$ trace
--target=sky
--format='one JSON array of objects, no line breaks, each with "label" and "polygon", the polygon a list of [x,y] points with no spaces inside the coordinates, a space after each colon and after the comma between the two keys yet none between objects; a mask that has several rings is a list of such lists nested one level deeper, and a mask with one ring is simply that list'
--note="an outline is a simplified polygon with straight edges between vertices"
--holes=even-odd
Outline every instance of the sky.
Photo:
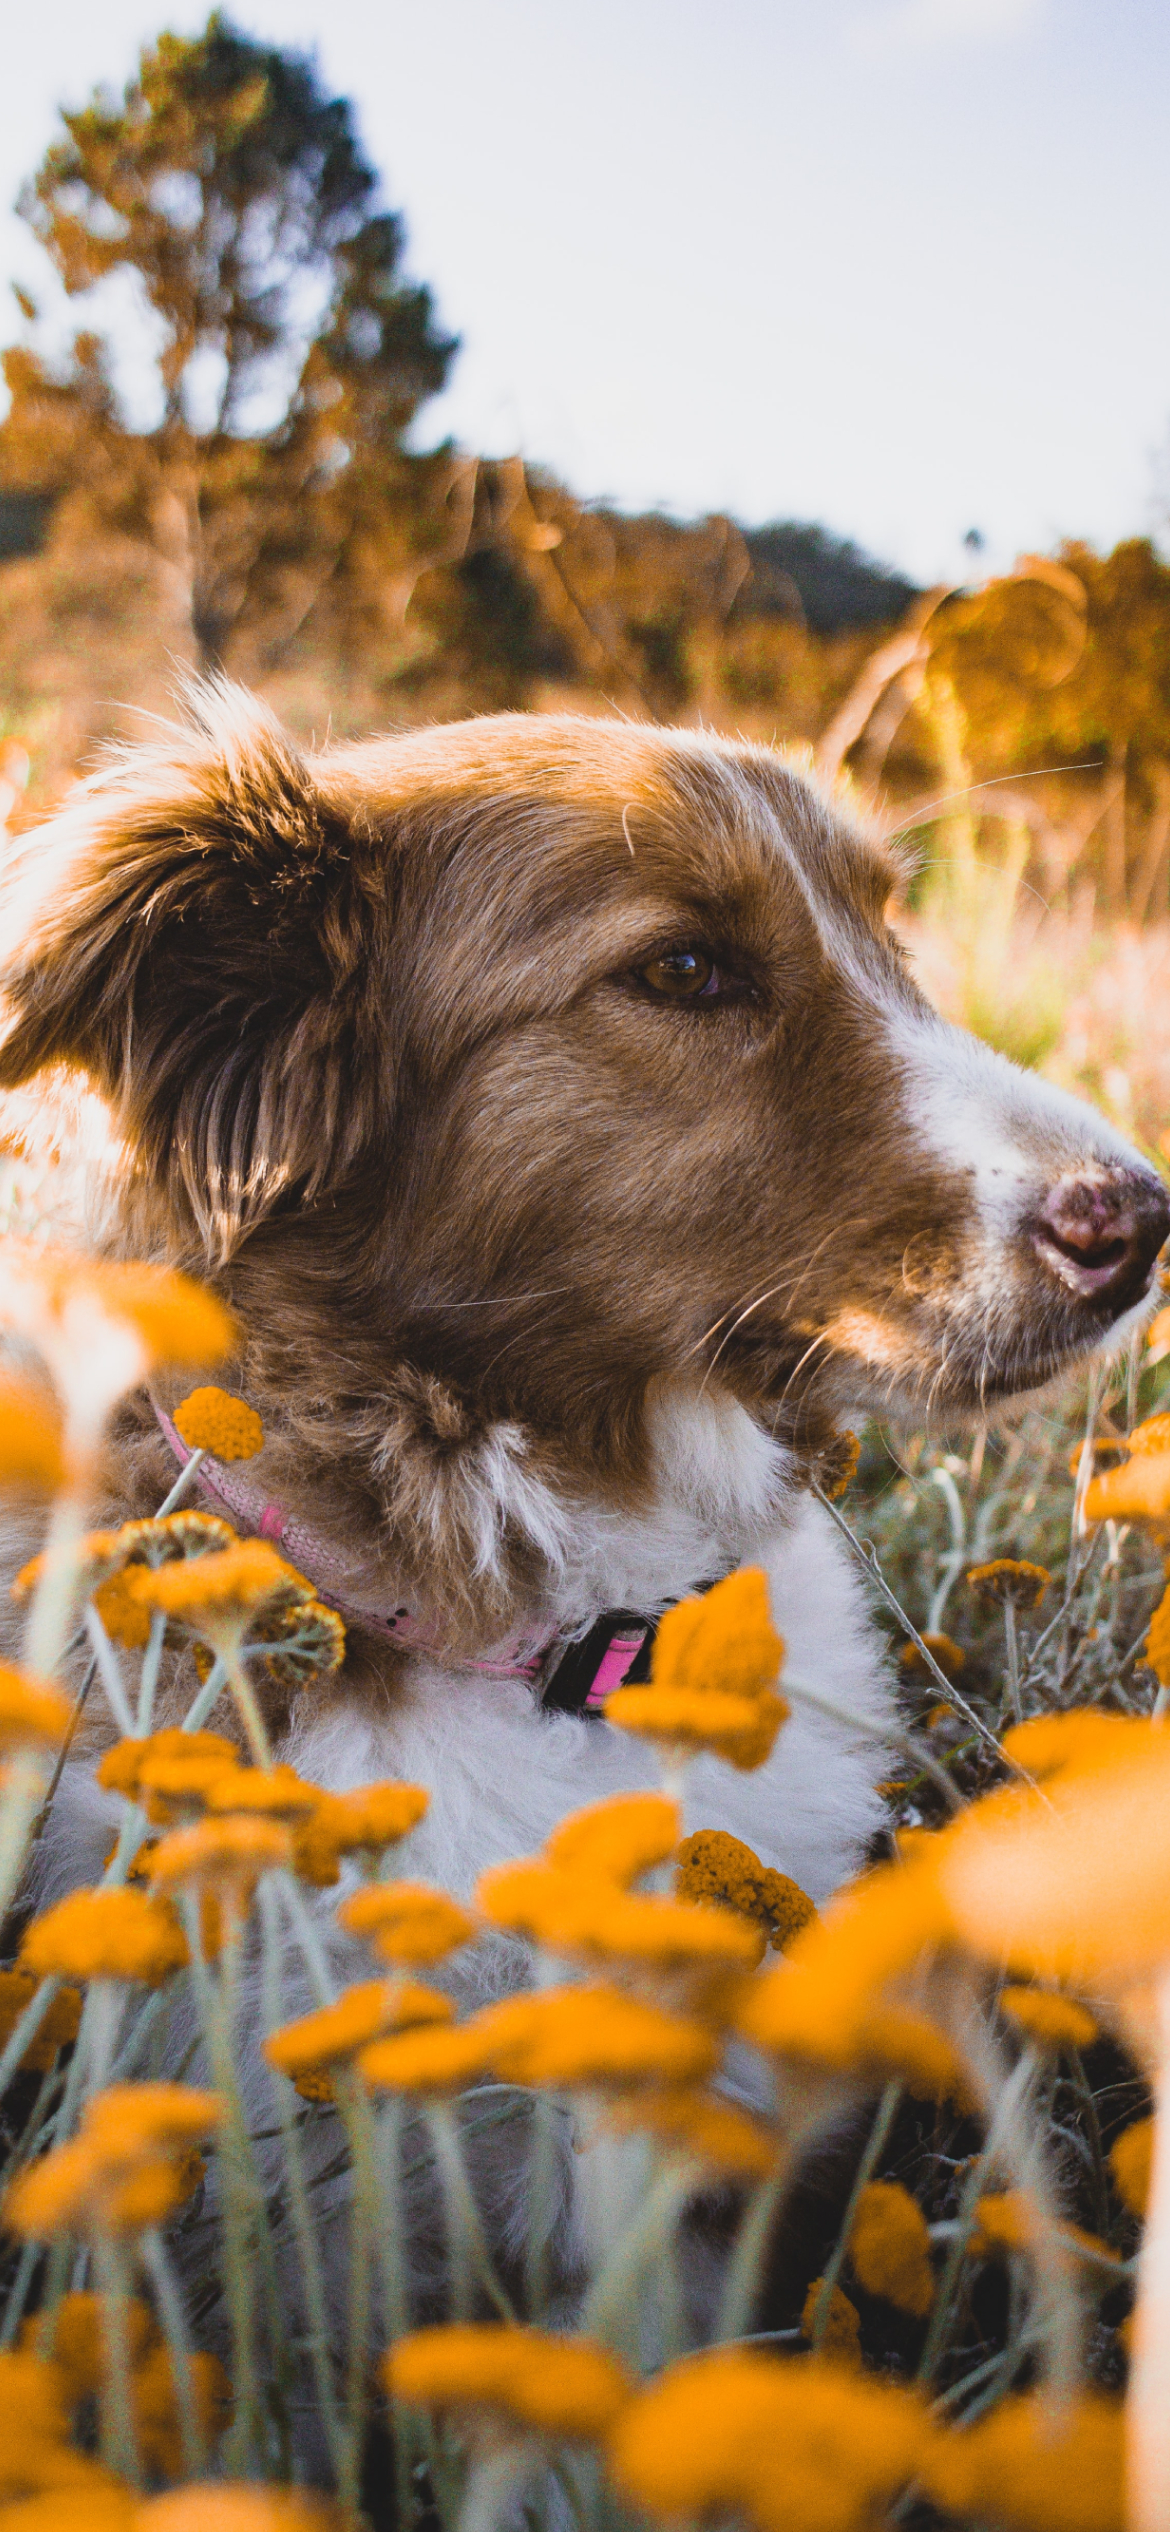
[{"label": "sky", "polygon": [[[1160,530],[1170,504],[1170,13],[1161,0],[704,0],[351,0],[240,0],[226,12],[247,30],[315,51],[329,86],[354,100],[364,141],[408,227],[410,269],[434,288],[441,319],[463,342],[448,390],[426,408],[419,436],[551,466],[582,496],[692,516],[724,509],[750,525],[776,518],[814,519],[927,582],[962,570],[964,533],[979,530],[991,567],[1075,535],[1101,546]],[[0,138],[0,204],[8,205],[53,135],[57,107],[128,77],[141,44],[165,25],[194,32],[207,13],[180,0],[49,0],[38,9],[8,2]],[[21,222],[0,217],[0,273],[44,292],[44,264]],[[15,304],[0,308],[0,340],[20,333]]]}]

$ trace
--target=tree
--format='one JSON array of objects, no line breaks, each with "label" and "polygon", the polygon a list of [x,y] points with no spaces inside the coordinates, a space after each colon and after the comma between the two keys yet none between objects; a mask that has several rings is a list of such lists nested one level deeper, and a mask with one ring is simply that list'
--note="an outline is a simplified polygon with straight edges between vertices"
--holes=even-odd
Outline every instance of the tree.
[{"label": "tree", "polygon": [[286,643],[336,573],[370,568],[370,509],[401,560],[417,545],[420,563],[434,535],[435,464],[408,455],[403,436],[422,402],[443,384],[456,344],[436,329],[430,292],[402,279],[403,222],[378,203],[378,181],[359,144],[348,102],[326,96],[310,59],[245,37],[217,13],[197,38],[161,35],[119,101],[102,91],[65,123],[20,204],[70,296],[84,296],[119,273],[131,276],[151,325],[158,420],[134,432],[114,390],[110,348],[90,332],[59,377],[26,350],[7,362],[13,405],[5,433],[8,476],[26,479],[50,410],[59,466],[90,481],[107,508],[148,536],[182,587],[199,664],[218,664],[245,626]]}]

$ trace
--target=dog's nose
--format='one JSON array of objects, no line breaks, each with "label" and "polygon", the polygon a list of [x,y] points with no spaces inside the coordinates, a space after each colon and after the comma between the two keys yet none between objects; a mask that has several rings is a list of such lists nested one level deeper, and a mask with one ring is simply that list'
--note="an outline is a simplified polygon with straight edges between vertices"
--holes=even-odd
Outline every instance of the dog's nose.
[{"label": "dog's nose", "polygon": [[1121,1167],[1066,1174],[1051,1188],[1032,1225],[1033,1246],[1043,1262],[1065,1285],[1080,1295],[1109,1303],[1115,1316],[1131,1306],[1148,1290],[1151,1270],[1170,1229],[1170,1201],[1160,1180],[1150,1171]]}]

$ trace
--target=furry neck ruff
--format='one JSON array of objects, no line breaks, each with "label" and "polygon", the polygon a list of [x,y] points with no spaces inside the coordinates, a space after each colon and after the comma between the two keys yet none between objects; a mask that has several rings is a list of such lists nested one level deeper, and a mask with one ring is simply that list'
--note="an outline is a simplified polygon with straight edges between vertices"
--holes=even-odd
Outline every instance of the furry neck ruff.
[{"label": "furry neck ruff", "polygon": [[[525,1679],[541,1686],[540,1704],[548,1710],[598,1716],[606,1697],[623,1682],[647,1679],[658,1618],[623,1609],[603,1611],[584,1634],[568,1639],[556,1631],[519,1632],[487,1658],[460,1658],[458,1666],[488,1676]],[[165,1409],[152,1400],[155,1416],[171,1450],[183,1470],[196,1458],[198,1486],[240,1527],[282,1549],[322,1599],[342,1617],[389,1642],[443,1658],[440,1635],[403,1605],[389,1611],[356,1602],[336,1589],[340,1566],[325,1540],[210,1454],[191,1452]]]}]

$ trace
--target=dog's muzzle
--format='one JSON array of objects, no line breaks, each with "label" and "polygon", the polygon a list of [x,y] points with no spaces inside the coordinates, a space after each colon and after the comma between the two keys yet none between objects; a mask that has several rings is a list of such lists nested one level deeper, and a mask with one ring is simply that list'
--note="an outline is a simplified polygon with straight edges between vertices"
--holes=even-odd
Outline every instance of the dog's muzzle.
[{"label": "dog's muzzle", "polygon": [[1040,1265],[1071,1293],[1096,1305],[1102,1316],[1112,1321],[1139,1302],[1149,1290],[1156,1259],[1170,1231],[1170,1201],[1160,1179],[1150,1170],[1102,1166],[1062,1176],[1051,1188],[1035,1215],[1024,1225]]}]

